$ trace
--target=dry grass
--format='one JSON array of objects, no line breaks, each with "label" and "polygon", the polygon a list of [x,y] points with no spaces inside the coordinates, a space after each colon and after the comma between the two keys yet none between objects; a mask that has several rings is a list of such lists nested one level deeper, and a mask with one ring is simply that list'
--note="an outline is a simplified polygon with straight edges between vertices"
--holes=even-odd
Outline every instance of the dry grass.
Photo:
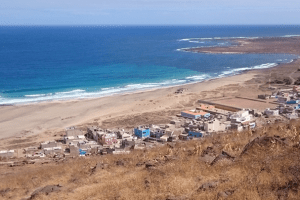
[{"label": "dry grass", "polygon": [[[33,199],[151,199],[285,199],[299,199],[300,157],[299,137],[300,125],[299,121],[293,121],[288,124],[276,124],[254,132],[248,131],[241,133],[228,133],[186,142],[177,143],[174,148],[168,146],[142,151],[134,151],[128,155],[116,155],[98,156],[86,158],[71,159],[61,163],[53,163],[45,165],[27,165],[23,167],[7,168],[0,168],[5,174],[0,176],[0,198],[7,199],[20,199],[24,197],[29,197],[36,188],[48,185],[62,185],[61,190],[53,193],[36,195]],[[224,151],[235,157],[233,161],[229,159],[220,159],[212,165],[206,163],[199,158],[208,152],[216,156],[220,155]],[[109,164],[104,169],[100,167],[94,168],[99,163]],[[144,163],[150,163],[153,165],[147,168]]]}]

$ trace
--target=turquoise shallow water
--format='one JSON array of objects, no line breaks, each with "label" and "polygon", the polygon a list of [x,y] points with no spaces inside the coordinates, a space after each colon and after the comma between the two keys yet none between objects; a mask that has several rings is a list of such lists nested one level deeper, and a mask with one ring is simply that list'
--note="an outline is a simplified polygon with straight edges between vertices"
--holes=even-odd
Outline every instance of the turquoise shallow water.
[{"label": "turquoise shallow water", "polygon": [[0,27],[0,105],[78,98],[84,98],[109,95],[119,93],[182,84],[241,73],[242,71],[255,68],[266,68],[274,66],[278,63],[285,63],[299,57],[295,55],[273,54],[221,55],[199,54],[180,51],[185,48],[208,46],[225,46],[232,45],[225,39],[231,37],[264,37],[300,35],[300,26],[185,26],[177,27],[173,26],[167,27],[111,27],[95,26],[93,27]]}]

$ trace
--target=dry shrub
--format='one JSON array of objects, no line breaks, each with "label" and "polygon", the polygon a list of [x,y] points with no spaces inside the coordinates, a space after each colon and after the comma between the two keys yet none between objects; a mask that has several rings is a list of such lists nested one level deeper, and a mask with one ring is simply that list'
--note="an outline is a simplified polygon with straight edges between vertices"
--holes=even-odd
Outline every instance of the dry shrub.
[{"label": "dry shrub", "polygon": [[[135,199],[165,199],[173,197],[192,199],[297,199],[299,195],[300,166],[299,162],[300,158],[299,138],[300,126],[299,121],[293,121],[289,124],[276,124],[252,131],[225,133],[186,142],[179,142],[174,147],[166,146],[145,150],[135,150],[129,155],[116,155],[96,156],[85,158],[71,159],[61,163],[53,163],[45,165],[28,165],[16,168],[2,168],[9,173],[1,175],[0,190],[1,198],[20,199],[31,194],[36,188],[53,184],[59,184],[63,186],[61,191],[52,193],[47,195],[43,194],[37,196],[36,199],[122,199],[126,200]],[[221,159],[212,165],[205,163],[199,159],[209,146],[218,156],[224,151],[233,156],[235,160]],[[93,170],[97,163],[106,163],[108,168]],[[151,162],[153,166],[147,168],[142,164]],[[253,142],[253,146],[246,145]],[[9,187],[10,191],[4,192]]]}]

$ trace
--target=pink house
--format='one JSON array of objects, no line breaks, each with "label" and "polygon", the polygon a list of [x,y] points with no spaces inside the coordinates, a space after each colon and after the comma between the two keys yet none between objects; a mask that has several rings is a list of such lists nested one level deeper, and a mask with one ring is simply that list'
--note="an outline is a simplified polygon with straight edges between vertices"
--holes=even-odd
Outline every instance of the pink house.
[{"label": "pink house", "polygon": [[113,145],[117,143],[118,142],[117,139],[117,135],[113,133],[104,133],[106,134],[102,134],[98,139],[99,143],[101,143],[103,145]]}]

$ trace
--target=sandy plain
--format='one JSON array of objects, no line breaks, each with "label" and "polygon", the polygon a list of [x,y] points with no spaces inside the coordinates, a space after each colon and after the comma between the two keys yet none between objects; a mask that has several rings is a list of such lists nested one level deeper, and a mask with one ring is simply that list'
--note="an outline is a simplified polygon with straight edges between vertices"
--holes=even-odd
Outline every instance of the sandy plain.
[{"label": "sandy plain", "polygon": [[[182,110],[194,108],[198,105],[197,100],[214,99],[220,99],[226,97],[242,96],[256,99],[258,94],[271,93],[272,91],[268,89],[269,85],[266,81],[289,79],[293,82],[300,76],[298,69],[300,65],[300,60],[295,60],[291,63],[283,64],[267,69],[251,70],[238,75],[205,81],[204,82],[147,91],[143,91],[130,94],[122,94],[93,99],[47,102],[26,105],[4,106],[0,107],[0,149],[9,149],[20,148],[35,145],[39,142],[60,138],[63,134],[66,127],[73,126],[77,126],[83,128],[89,125],[98,125],[104,128],[132,128],[135,126],[143,124],[157,124],[168,123],[170,119]],[[284,53],[300,55],[300,37],[291,38],[273,38],[236,40],[239,45],[233,47],[221,48],[202,48],[197,50],[193,49],[190,51],[217,53],[226,53],[230,52],[247,53]],[[188,90],[182,94],[174,94],[178,88],[187,88]],[[291,88],[291,85],[272,85],[275,87]],[[255,104],[247,103],[249,108],[255,108]]]}]

